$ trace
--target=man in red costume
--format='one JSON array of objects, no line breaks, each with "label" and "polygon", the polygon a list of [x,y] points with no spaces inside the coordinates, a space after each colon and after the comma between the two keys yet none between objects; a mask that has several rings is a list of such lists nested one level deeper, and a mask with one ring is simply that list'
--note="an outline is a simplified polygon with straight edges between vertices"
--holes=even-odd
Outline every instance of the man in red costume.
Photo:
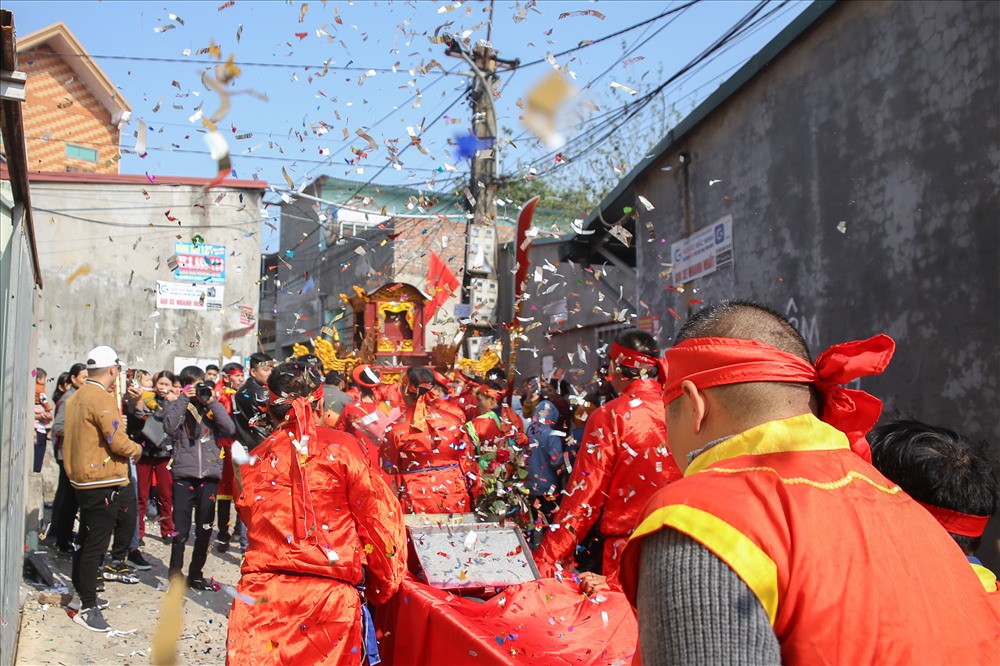
[{"label": "man in red costume", "polygon": [[379,455],[380,442],[387,428],[399,414],[399,409],[393,411],[388,402],[378,397],[385,393],[379,372],[370,365],[360,365],[355,367],[352,373],[353,384],[359,389],[359,399],[345,406],[334,428],[358,438],[362,445],[371,465],[384,475],[385,470],[380,466]]},{"label": "man in red costume", "polygon": [[895,346],[887,335],[831,347],[813,364],[802,336],[782,315],[758,304],[738,300],[709,307],[693,315],[679,332],[676,345],[664,355],[670,371],[664,389],[668,436],[686,477],[655,494],[624,551],[620,575],[625,593],[637,609],[643,663],[647,666],[672,663],[995,663],[1000,643],[1000,619],[955,544],[928,513],[868,463],[869,453],[864,435],[881,413],[881,402],[863,391],[842,389],[839,385],[884,370]]},{"label": "man in red costume", "polygon": [[475,418],[479,413],[477,401],[475,396],[474,389],[478,384],[474,377],[456,369],[452,374],[451,400],[459,406],[465,414],[465,421],[469,421]]},{"label": "man in red costume", "polygon": [[986,444],[978,444],[951,429],[929,425],[913,419],[898,419],[875,428],[868,434],[874,466],[889,479],[899,484],[903,491],[923,506],[947,531],[962,550],[985,590],[1000,595],[997,577],[975,555],[981,544],[986,525],[995,512],[1000,493],[1000,488],[987,452]]},{"label": "man in red costume", "polygon": [[543,576],[552,576],[558,565],[568,567],[574,564],[574,551],[596,523],[603,541],[600,573],[613,579],[619,567],[619,551],[638,521],[638,517],[647,500],[657,491],[680,477],[680,471],[668,448],[661,404],[662,384],[665,375],[654,338],[648,332],[633,329],[620,333],[611,348],[609,377],[619,397],[596,409],[587,420],[578,455],[553,523],[534,556]]},{"label": "man in red costume", "polygon": [[400,507],[387,485],[377,478],[353,437],[317,424],[322,416],[323,376],[319,359],[304,357],[276,367],[269,380],[272,419],[278,424],[273,433],[250,454],[234,445],[234,458],[239,465],[237,508],[248,528],[248,545],[241,568],[241,577],[230,612],[227,645],[228,664],[344,664],[379,663],[375,633],[365,600],[381,605],[396,592],[406,571],[406,537]]},{"label": "man in red costume", "polygon": [[526,454],[528,446],[528,441],[520,426],[522,422],[509,406],[503,403],[505,388],[494,381],[488,381],[474,389],[480,414],[465,425],[472,442],[475,446],[477,454],[485,450],[495,450],[499,448],[513,448],[511,455]]},{"label": "man in red costume", "polygon": [[[233,493],[234,469],[231,459],[231,448],[234,438],[220,438],[219,443],[222,449],[223,469],[217,492],[218,532],[216,549],[220,552],[227,552],[233,534],[240,535],[240,526],[238,517],[234,529],[230,532],[230,522]],[[217,398],[231,417],[232,414],[234,396],[244,382],[244,367],[237,363],[227,363],[222,370],[223,376],[219,378],[214,387]]]},{"label": "man in red costume", "polygon": [[434,383],[432,387],[433,403],[438,410],[449,413],[464,422],[466,420],[465,413],[461,408],[457,402],[452,401],[449,393],[451,381],[433,369],[434,379]]},{"label": "man in red costume", "polygon": [[387,430],[381,453],[382,462],[391,476],[405,513],[467,513],[473,511],[469,488],[474,488],[478,478],[477,467],[472,452],[472,447],[465,434],[462,421],[450,413],[442,411],[435,406],[433,393],[434,375],[430,368],[423,366],[412,366],[404,375],[402,387],[406,410],[402,417]]}]

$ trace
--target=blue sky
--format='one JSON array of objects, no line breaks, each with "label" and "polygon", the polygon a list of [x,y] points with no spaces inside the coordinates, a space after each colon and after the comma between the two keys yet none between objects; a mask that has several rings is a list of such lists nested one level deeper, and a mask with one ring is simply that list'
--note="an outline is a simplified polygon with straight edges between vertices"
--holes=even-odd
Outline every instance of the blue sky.
[{"label": "blue sky", "polygon": [[[468,132],[470,111],[463,97],[468,79],[443,71],[465,69],[458,60],[444,55],[445,46],[431,41],[436,29],[484,40],[488,24],[489,2],[224,2],[51,2],[8,0],[19,36],[63,20],[131,104],[134,118],[122,133],[122,148],[133,149],[139,118],[149,126],[146,158],[126,153],[121,161],[121,172],[212,177],[217,167],[209,154],[200,120],[190,120],[200,106],[207,113],[218,107],[218,97],[200,82],[210,57],[196,52],[215,42],[225,58],[231,54],[243,70],[233,86],[232,109],[220,123],[238,178],[257,177],[284,189],[287,175],[295,186],[323,174],[365,182],[387,163],[386,140],[401,148],[410,142],[407,127],[417,132],[437,116],[444,116],[420,135],[426,156],[412,147],[399,157],[402,169],[387,168],[374,182],[384,184],[407,184],[418,189],[445,190],[467,177],[468,164],[456,159],[448,140]],[[491,40],[502,58],[542,62],[501,75],[501,95],[496,101],[499,125],[513,129],[516,148],[507,145],[502,153],[501,174],[551,166],[547,148],[522,133],[516,101],[553,68],[545,57],[599,38],[686,3],[680,2],[541,2],[527,9],[524,3],[502,1],[494,3]],[[757,3],[702,0],[689,8],[612,39],[553,59],[576,76],[576,86],[591,83],[589,97],[605,112],[627,102],[632,96],[611,82],[626,84],[641,96],[701,52]],[[771,2],[759,14],[764,20],[696,72],[666,89],[667,103],[685,114],[720,84],[807,6],[808,2]],[[368,133],[380,147],[372,152],[356,130]],[[350,149],[366,149],[367,157],[359,158]],[[273,238],[265,237],[265,249],[273,251]],[[625,130],[642,134],[642,126]]]}]

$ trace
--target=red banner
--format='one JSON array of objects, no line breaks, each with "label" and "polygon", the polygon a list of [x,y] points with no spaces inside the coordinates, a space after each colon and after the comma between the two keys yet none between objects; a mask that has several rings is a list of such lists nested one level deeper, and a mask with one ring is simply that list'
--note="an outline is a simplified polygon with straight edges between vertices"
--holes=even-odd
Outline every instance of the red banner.
[{"label": "red banner", "polygon": [[426,322],[430,322],[435,312],[447,299],[453,295],[456,289],[460,286],[460,282],[448,266],[433,250],[430,254],[425,292],[432,297],[425,307],[424,318]]}]

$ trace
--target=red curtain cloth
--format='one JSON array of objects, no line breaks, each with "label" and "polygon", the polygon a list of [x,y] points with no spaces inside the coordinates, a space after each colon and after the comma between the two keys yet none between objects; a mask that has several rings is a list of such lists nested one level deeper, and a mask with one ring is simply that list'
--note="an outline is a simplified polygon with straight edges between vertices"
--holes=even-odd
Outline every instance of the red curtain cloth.
[{"label": "red curtain cloth", "polygon": [[376,622],[380,632],[380,653],[386,666],[441,664],[504,665],[510,664],[583,665],[630,665],[637,648],[638,634],[637,620],[622,592],[604,592],[606,599],[597,604],[581,595],[576,583],[545,579],[510,587],[484,602],[432,588],[408,574],[396,595],[384,606],[377,609]]}]

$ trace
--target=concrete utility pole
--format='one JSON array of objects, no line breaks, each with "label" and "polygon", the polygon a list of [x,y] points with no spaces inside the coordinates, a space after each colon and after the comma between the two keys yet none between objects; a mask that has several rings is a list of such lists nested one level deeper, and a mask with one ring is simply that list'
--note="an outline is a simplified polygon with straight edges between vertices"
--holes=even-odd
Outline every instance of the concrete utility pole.
[{"label": "concrete utility pole", "polygon": [[493,103],[497,63],[513,69],[519,62],[498,59],[490,42],[482,40],[474,46],[471,58],[454,37],[446,37],[447,55],[463,59],[471,68],[470,102],[472,107],[472,132],[480,142],[472,159],[470,183],[465,193],[473,215],[467,223],[467,235],[465,268],[463,276],[463,302],[471,306],[465,341],[465,353],[469,358],[478,356],[483,336],[489,336],[496,329],[497,301],[499,290],[496,268],[498,257],[496,223],[497,175],[496,116]]}]

